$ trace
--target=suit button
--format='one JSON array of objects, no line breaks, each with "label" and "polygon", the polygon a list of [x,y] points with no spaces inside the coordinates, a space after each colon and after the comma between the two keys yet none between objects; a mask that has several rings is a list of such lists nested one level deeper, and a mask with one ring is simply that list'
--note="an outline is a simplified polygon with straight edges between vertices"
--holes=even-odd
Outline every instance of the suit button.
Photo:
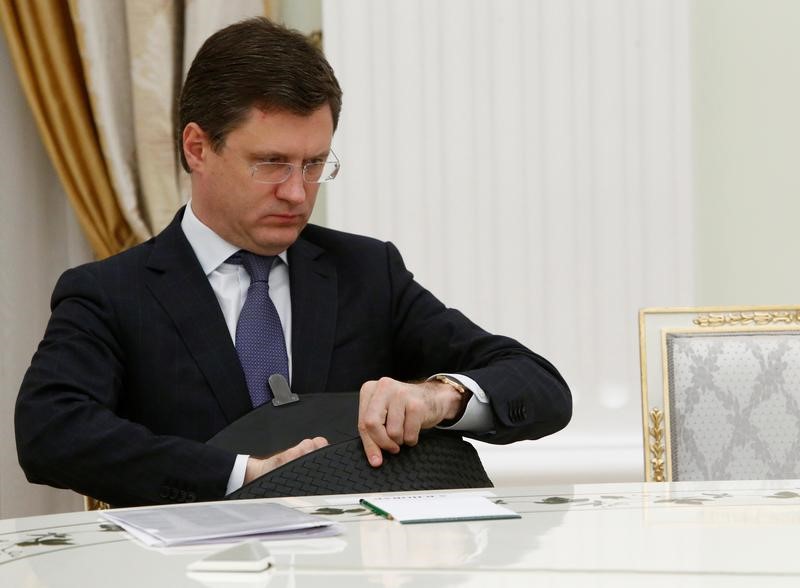
[{"label": "suit button", "polygon": [[516,402],[508,406],[508,411],[509,419],[514,423],[521,421],[525,419],[527,415],[527,408],[524,403],[520,402]]},{"label": "suit button", "polygon": [[159,493],[159,497],[163,499],[167,499],[169,496],[169,489],[170,488],[165,485],[161,485]]},{"label": "suit button", "polygon": [[186,502],[192,502],[196,501],[196,495],[195,493],[190,491],[186,493]]},{"label": "suit button", "polygon": [[173,501],[175,501],[178,496],[178,492],[177,488],[171,488],[169,494],[169,499]]}]

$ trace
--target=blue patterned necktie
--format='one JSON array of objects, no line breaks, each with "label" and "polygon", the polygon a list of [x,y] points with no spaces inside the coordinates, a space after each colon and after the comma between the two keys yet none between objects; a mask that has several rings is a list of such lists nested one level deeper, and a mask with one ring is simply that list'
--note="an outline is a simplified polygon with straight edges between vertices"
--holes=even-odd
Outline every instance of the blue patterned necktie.
[{"label": "blue patterned necktie", "polygon": [[268,401],[272,396],[267,379],[274,374],[281,374],[289,381],[287,350],[282,327],[277,310],[269,296],[269,275],[275,257],[260,256],[243,250],[228,259],[229,263],[241,263],[249,274],[251,282],[237,323],[235,347],[243,369],[253,406],[256,407]]}]

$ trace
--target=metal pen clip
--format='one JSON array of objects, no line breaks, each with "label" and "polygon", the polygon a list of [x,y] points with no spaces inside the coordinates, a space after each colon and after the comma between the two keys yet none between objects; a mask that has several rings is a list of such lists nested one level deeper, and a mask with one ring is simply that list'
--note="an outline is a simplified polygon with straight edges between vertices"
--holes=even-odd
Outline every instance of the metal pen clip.
[{"label": "metal pen clip", "polygon": [[299,396],[292,392],[287,381],[283,375],[279,374],[274,374],[269,377],[269,383],[273,396],[272,401],[273,406],[279,406],[296,402],[300,400]]}]

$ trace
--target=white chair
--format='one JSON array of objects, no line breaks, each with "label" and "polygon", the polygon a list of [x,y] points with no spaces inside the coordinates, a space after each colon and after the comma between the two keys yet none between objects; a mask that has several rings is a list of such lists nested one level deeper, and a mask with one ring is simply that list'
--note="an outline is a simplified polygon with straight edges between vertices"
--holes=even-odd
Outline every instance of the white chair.
[{"label": "white chair", "polygon": [[800,306],[775,307],[673,308],[642,309],[639,315],[645,469],[645,480],[650,481],[800,478]]}]

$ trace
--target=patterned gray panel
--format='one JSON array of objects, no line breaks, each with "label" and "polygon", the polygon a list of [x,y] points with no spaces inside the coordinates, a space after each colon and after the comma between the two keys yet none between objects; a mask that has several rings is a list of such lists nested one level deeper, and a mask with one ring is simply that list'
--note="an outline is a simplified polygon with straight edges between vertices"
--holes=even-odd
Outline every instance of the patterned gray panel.
[{"label": "patterned gray panel", "polygon": [[800,331],[768,333],[667,334],[667,348],[672,480],[787,479],[800,477]]}]

